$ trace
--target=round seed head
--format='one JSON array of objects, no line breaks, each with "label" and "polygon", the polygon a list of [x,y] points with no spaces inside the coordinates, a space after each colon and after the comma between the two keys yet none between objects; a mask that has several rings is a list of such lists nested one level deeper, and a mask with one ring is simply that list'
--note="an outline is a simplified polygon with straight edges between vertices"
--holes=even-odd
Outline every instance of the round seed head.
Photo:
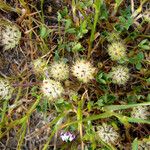
[{"label": "round seed head", "polygon": [[91,63],[85,60],[77,60],[72,67],[72,72],[75,77],[77,77],[78,80],[83,82],[86,83],[93,79],[94,79],[94,75],[96,70],[97,69],[93,67]]},{"label": "round seed head", "polygon": [[107,39],[109,42],[113,42],[118,41],[120,40],[120,36],[119,36],[118,32],[112,32],[108,34]]},{"label": "round seed head", "polygon": [[127,80],[128,82],[129,76],[129,69],[120,65],[116,67],[113,67],[111,72],[110,73],[111,79],[112,77],[112,82],[119,85],[123,85],[126,84]]},{"label": "round seed head", "polygon": [[4,79],[0,78],[0,99],[5,99],[9,98],[12,94],[14,88],[12,87],[7,79]]},{"label": "round seed head", "polygon": [[149,150],[150,148],[150,141],[141,141],[143,142],[138,145],[138,150]]},{"label": "round seed head", "polygon": [[147,106],[136,106],[138,107],[134,107],[131,113],[131,117],[140,119],[144,119],[144,120],[148,119],[148,118],[150,115],[149,111],[149,107]]},{"label": "round seed head", "polygon": [[8,50],[14,48],[17,44],[18,46],[21,37],[21,33],[19,29],[14,25],[7,25],[3,27],[2,28],[1,33],[1,37],[0,41],[2,46],[3,46],[4,50]]},{"label": "round seed head", "polygon": [[60,82],[55,81],[50,79],[47,79],[43,80],[43,83],[41,87],[41,90],[44,96],[46,96],[49,100],[53,100],[59,98],[62,94],[64,91],[64,90]]},{"label": "round seed head", "polygon": [[46,61],[40,58],[37,58],[39,59],[34,60],[32,64],[33,64],[33,68],[35,72],[35,73],[39,74],[43,73],[48,70],[47,63]]},{"label": "round seed head", "polygon": [[101,140],[105,142],[105,143],[114,144],[114,145],[117,144],[118,140],[119,142],[119,135],[111,125],[106,125],[108,124],[103,123],[101,126],[97,127],[97,131],[98,129],[97,133]]},{"label": "round seed head", "polygon": [[125,59],[126,57],[126,49],[124,45],[120,42],[114,42],[108,46],[108,53],[112,60],[117,61],[122,60],[120,59]]},{"label": "round seed head", "polygon": [[68,79],[69,77],[69,68],[67,64],[62,61],[58,61],[60,62],[55,62],[51,64],[50,69],[50,73],[51,77],[52,77],[56,80],[62,81]]}]

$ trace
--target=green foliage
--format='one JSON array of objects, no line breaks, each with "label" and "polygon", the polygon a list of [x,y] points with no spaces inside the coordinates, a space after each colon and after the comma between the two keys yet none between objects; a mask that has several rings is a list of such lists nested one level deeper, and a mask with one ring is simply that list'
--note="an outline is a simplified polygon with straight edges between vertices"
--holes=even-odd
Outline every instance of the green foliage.
[{"label": "green foliage", "polygon": [[144,50],[150,50],[150,41],[147,39],[145,39],[141,41],[138,45],[138,47]]},{"label": "green foliage", "polygon": [[115,95],[111,94],[106,94],[104,95],[97,99],[99,100],[95,103],[99,106],[99,107],[112,104],[117,100],[117,97]]},{"label": "green foliage", "polygon": [[131,25],[133,24],[133,20],[131,16],[131,14],[130,7],[126,8],[125,10],[121,10],[121,16],[117,17],[119,18],[119,23],[116,24],[115,27],[117,30],[121,32],[125,30],[128,30]]},{"label": "green foliage", "polygon": [[55,103],[55,105],[54,105],[56,109],[57,112],[63,112],[63,111],[71,109],[71,104],[63,99],[58,99]]},{"label": "green foliage", "polygon": [[137,150],[138,148],[138,142],[137,138],[135,139],[134,140],[132,144],[132,150]]},{"label": "green foliage", "polygon": [[[22,149],[26,139],[26,135],[30,133],[31,142],[39,133],[41,141],[43,134],[43,127],[45,132],[47,128],[50,128],[50,132],[45,141],[39,145],[37,144],[42,150],[53,149],[109,150],[122,149],[126,148],[127,141],[130,149],[137,150],[143,139],[147,137],[148,129],[147,127],[150,123],[149,119],[134,118],[130,117],[132,109],[139,106],[150,106],[150,100],[149,87],[150,83],[149,70],[149,56],[150,44],[148,32],[148,25],[144,22],[140,23],[136,17],[141,17],[147,0],[137,2],[134,14],[131,10],[132,6],[130,6],[122,0],[109,1],[99,0],[81,0],[63,1],[59,7],[48,1],[40,0],[38,4],[37,1],[31,1],[29,7],[24,0],[20,0],[16,2],[12,0],[11,4],[0,2],[1,17],[6,18],[11,22],[13,20],[22,32],[22,36],[20,44],[15,48],[13,54],[2,52],[0,58],[0,74],[5,77],[8,73],[13,86],[16,87],[12,97],[6,100],[0,101],[0,139],[8,147],[9,140],[13,136],[17,137],[17,145],[16,149]],[[68,63],[70,70],[69,80],[61,81],[64,91],[61,98],[51,101],[43,97],[41,89],[43,78],[36,75],[33,70],[32,61],[39,57],[45,59],[49,68],[52,62],[62,60]],[[94,67],[98,66],[94,79],[87,83],[78,82],[72,72],[71,68],[75,61],[82,58],[88,62],[92,62]],[[120,140],[116,145],[105,143],[97,137],[97,126],[105,123],[112,124],[120,136]],[[122,85],[115,85],[110,78],[110,70],[119,64],[128,67],[130,77],[126,84]],[[108,54],[108,46],[113,41],[117,41],[122,42],[125,46],[127,58],[123,60],[117,61],[111,60]],[[33,120],[32,115],[36,110],[37,113],[44,113],[46,117],[54,113],[50,122],[46,123],[37,131],[31,132],[32,126],[36,126],[36,121],[40,124],[41,120]],[[76,138],[71,142],[62,142],[60,135],[61,131],[71,131],[75,133]],[[9,55],[13,60],[9,59],[10,69],[6,72],[8,64],[2,65],[7,61],[6,56]],[[17,13],[15,20],[11,18],[11,12]],[[52,78],[47,70],[45,78]],[[44,10],[52,6],[52,12]],[[4,24],[1,18],[0,22],[0,27]],[[133,134],[128,132],[133,129]],[[111,33],[117,33],[111,37]],[[134,16],[136,12],[138,16]],[[9,138],[5,135],[11,136]],[[12,4],[16,7],[15,9]],[[119,48],[118,44],[116,47]]]},{"label": "green foliage", "polygon": [[135,65],[136,67],[136,69],[140,70],[142,67],[142,62],[144,58],[144,56],[143,52],[139,52],[137,55],[132,58],[129,58],[129,61],[130,63]]},{"label": "green foliage", "polygon": [[107,84],[109,80],[109,78],[108,74],[105,73],[101,71],[97,74],[96,78],[97,82],[99,82],[101,84]]}]

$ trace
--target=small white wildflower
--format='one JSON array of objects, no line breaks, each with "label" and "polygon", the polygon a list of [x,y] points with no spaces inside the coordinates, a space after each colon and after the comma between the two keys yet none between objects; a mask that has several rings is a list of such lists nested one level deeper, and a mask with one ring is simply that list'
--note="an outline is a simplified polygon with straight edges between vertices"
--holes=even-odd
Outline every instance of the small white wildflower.
[{"label": "small white wildflower", "polygon": [[129,77],[129,69],[126,67],[120,65],[116,67],[113,67],[111,72],[110,73],[111,79],[112,77],[112,82],[119,85],[123,85],[128,81]]},{"label": "small white wildflower", "polygon": [[62,140],[66,142],[70,142],[74,140],[75,139],[75,135],[69,132],[61,132],[61,135],[60,136]]},{"label": "small white wildflower", "polygon": [[65,80],[69,78],[69,68],[67,64],[62,61],[58,61],[60,62],[55,62],[51,64],[50,69],[50,73],[51,77],[52,77],[56,80],[63,81],[61,80]]},{"label": "small white wildflower", "polygon": [[64,91],[64,90],[60,82],[55,81],[50,79],[47,79],[43,80],[43,83],[41,87],[41,91],[43,92],[44,96],[48,97],[50,99],[48,100],[53,100],[59,98],[62,94]]},{"label": "small white wildflower", "polygon": [[150,150],[150,141],[142,141],[138,146],[138,150]]},{"label": "small white wildflower", "polygon": [[118,141],[120,137],[119,135],[112,126],[105,123],[104,122],[101,126],[97,127],[97,131],[98,129],[97,133],[101,140],[105,142],[105,143],[112,144],[117,144]]},{"label": "small white wildflower", "polygon": [[32,62],[34,71],[36,72],[34,73],[41,74],[45,73],[48,69],[46,60],[42,59],[43,58],[39,58],[37,59]]},{"label": "small white wildflower", "polygon": [[149,111],[149,107],[147,106],[136,106],[138,107],[134,107],[131,113],[131,117],[140,119],[144,119],[144,120],[148,119],[148,118],[150,115]]},{"label": "small white wildflower", "polygon": [[92,65],[91,63],[87,61],[82,59],[83,60],[77,60],[75,63],[72,67],[72,72],[75,77],[77,77],[78,80],[83,82],[86,83],[93,79],[94,79],[94,75],[96,70]]},{"label": "small white wildflower", "polygon": [[0,78],[0,99],[6,99],[10,97],[12,93],[14,88],[12,87],[7,79],[4,79]]},{"label": "small white wildflower", "polygon": [[122,59],[125,59],[126,57],[126,49],[124,45],[120,42],[114,42],[108,46],[108,53],[112,60],[118,61]]},{"label": "small white wildflower", "polygon": [[19,27],[17,27],[14,25],[5,25],[7,26],[3,26],[2,29],[1,33],[1,37],[0,41],[5,51],[6,50],[11,49],[15,47],[17,44],[18,46],[21,37],[21,33],[18,28]]}]

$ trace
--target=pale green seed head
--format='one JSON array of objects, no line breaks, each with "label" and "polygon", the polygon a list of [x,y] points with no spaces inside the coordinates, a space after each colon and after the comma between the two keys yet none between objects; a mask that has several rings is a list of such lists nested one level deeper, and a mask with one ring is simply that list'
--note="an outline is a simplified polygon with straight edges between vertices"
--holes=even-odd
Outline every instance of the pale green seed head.
[{"label": "pale green seed head", "polygon": [[144,120],[148,119],[149,116],[150,118],[149,107],[147,106],[136,106],[138,107],[134,107],[131,113],[131,117],[140,119],[144,119]]},{"label": "pale green seed head", "polygon": [[44,79],[41,87],[41,90],[44,96],[48,98],[50,100],[54,100],[58,98],[63,94],[64,90],[64,89],[61,84],[60,82],[49,79],[45,79],[45,81]]},{"label": "pale green seed head", "polygon": [[119,85],[123,85],[126,84],[127,80],[128,82],[129,76],[129,69],[126,67],[120,65],[116,67],[113,67],[111,72],[110,73],[110,77],[112,78],[112,82]]},{"label": "pale green seed head", "polygon": [[0,99],[5,99],[10,98],[14,89],[10,84],[10,82],[6,79],[0,78]]},{"label": "pale green seed head", "polygon": [[13,48],[19,44],[21,37],[21,33],[17,26],[13,25],[6,25],[4,26],[3,26],[1,30],[1,35],[0,40],[2,47],[3,45],[4,50],[8,50]]},{"label": "pale green seed head", "polygon": [[49,70],[50,76],[56,80],[62,81],[68,79],[69,77],[69,66],[65,63],[62,61],[58,61],[60,62],[56,62],[52,63]]},{"label": "pale green seed head", "polygon": [[96,68],[93,67],[91,63],[85,60],[81,59],[82,60],[77,60],[74,64],[71,69],[72,73],[75,77],[77,77],[78,80],[84,83],[86,83],[93,79],[94,79],[94,73],[95,75]]},{"label": "pale green seed head", "polygon": [[109,42],[113,42],[120,41],[120,37],[118,32],[114,31],[110,33],[109,33],[107,37],[107,39]]},{"label": "pale green seed head", "polygon": [[108,144],[113,144],[114,145],[118,143],[120,137],[118,133],[112,126],[105,123],[104,122],[101,126],[97,127],[97,134],[100,138],[101,140]]},{"label": "pale green seed head", "polygon": [[111,43],[108,47],[108,53],[112,60],[117,61],[121,60],[126,58],[126,49],[124,45],[120,42],[115,42]]},{"label": "pale green seed head", "polygon": [[43,58],[39,58],[35,60],[32,62],[34,72],[37,74],[44,74],[46,70],[47,72],[48,69],[46,60],[42,59]]}]

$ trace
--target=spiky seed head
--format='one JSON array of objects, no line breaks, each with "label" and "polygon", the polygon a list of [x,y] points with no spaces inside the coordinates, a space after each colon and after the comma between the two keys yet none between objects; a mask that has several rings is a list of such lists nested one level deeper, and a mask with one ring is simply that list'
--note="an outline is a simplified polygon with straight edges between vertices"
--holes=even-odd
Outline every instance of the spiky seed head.
[{"label": "spiky seed head", "polygon": [[147,106],[136,106],[138,107],[134,107],[131,113],[131,117],[140,119],[144,119],[145,120],[149,118],[147,117],[150,117],[149,111],[149,107]]},{"label": "spiky seed head", "polygon": [[10,97],[11,97],[12,93],[14,89],[11,85],[9,81],[6,79],[0,78],[0,99],[6,99]]},{"label": "spiky seed head", "polygon": [[63,94],[64,90],[60,82],[49,79],[45,79],[44,81],[43,79],[43,83],[41,87],[41,90],[44,96],[45,96],[50,100],[54,100],[58,98]]},{"label": "spiky seed head", "polygon": [[56,80],[62,81],[68,79],[69,77],[69,66],[65,63],[62,61],[58,61],[60,62],[53,62],[50,67],[50,73],[51,77],[55,79]]},{"label": "spiky seed head", "polygon": [[126,58],[126,49],[124,45],[120,42],[115,42],[111,43],[108,47],[108,53],[112,60],[117,61],[121,60]]},{"label": "spiky seed head", "polygon": [[123,85],[126,84],[127,80],[128,82],[129,76],[129,69],[126,67],[120,65],[116,67],[113,67],[111,72],[110,73],[110,77],[112,78],[112,82],[119,85]]},{"label": "spiky seed head", "polygon": [[118,32],[114,31],[110,33],[109,33],[107,37],[107,39],[109,42],[113,42],[120,41],[120,37]]},{"label": "spiky seed head", "polygon": [[93,79],[94,79],[94,75],[96,70],[97,69],[93,67],[91,63],[85,60],[81,59],[82,60],[77,60],[74,64],[71,69],[72,70],[72,74],[76,77],[77,77],[78,80],[84,82],[82,83],[86,83]]},{"label": "spiky seed head", "polygon": [[1,30],[1,35],[0,40],[2,47],[3,45],[4,50],[8,50],[13,48],[17,45],[19,44],[21,37],[21,33],[17,26],[13,25],[5,25],[7,26],[3,26]]},{"label": "spiky seed head", "polygon": [[150,148],[150,141],[142,141],[138,146],[138,150],[149,150]]},{"label": "spiky seed head", "polygon": [[32,64],[33,64],[33,68],[35,72],[35,73],[39,74],[43,73],[48,70],[47,64],[46,60],[42,59],[43,58],[39,58],[35,60],[34,60]]},{"label": "spiky seed head", "polygon": [[101,140],[105,142],[106,143],[111,144],[115,144],[113,145],[117,144],[118,140],[119,142],[119,137],[120,137],[118,133],[112,126],[105,123],[104,122],[101,126],[97,127],[97,133]]}]

